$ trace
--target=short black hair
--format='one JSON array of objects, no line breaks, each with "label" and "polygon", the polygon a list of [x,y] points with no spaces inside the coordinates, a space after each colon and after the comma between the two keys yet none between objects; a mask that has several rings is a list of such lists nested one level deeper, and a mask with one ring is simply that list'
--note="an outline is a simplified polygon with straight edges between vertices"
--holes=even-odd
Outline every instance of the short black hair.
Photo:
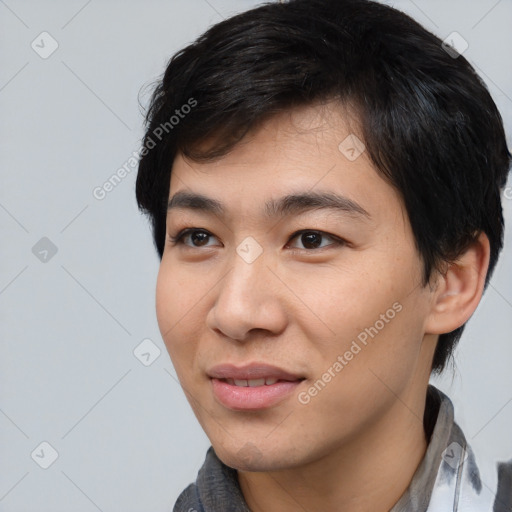
[{"label": "short black hair", "polygon": [[[212,160],[227,154],[250,130],[279,112],[332,100],[355,107],[363,141],[376,171],[398,190],[407,211],[424,269],[423,286],[427,285],[434,270],[441,270],[444,263],[455,260],[484,231],[490,240],[490,262],[486,280],[487,285],[503,244],[503,221],[501,194],[507,180],[511,159],[500,114],[485,85],[465,58],[443,47],[442,41],[401,11],[371,0],[291,0],[284,3],[266,3],[214,25],[194,42],[172,57],[163,76],[154,90],[146,116],[146,128],[136,184],[138,207],[150,217],[156,249],[161,259],[164,250],[166,214],[172,163],[179,152],[196,161]],[[463,330],[462,326],[452,332],[440,335],[431,370],[441,373]]]}]

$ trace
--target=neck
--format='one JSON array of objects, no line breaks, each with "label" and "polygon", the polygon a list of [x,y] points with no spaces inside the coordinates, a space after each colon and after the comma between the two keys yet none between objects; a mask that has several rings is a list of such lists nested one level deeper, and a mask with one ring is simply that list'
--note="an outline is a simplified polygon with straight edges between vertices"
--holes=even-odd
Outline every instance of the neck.
[{"label": "neck", "polygon": [[379,511],[386,512],[390,510],[407,488],[426,451],[427,443],[423,422],[426,392],[421,398],[409,396],[397,399],[393,406],[379,421],[359,432],[355,438],[339,446],[328,447],[325,455],[299,467],[273,472],[238,472],[239,485],[251,512],[294,512],[298,510],[321,510],[325,512],[346,511],[354,512]]}]

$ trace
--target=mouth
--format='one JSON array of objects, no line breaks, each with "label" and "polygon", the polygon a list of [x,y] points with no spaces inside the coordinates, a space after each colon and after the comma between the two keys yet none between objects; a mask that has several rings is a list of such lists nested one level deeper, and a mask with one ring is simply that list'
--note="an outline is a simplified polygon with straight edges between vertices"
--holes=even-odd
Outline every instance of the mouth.
[{"label": "mouth", "polygon": [[274,384],[277,382],[290,382],[288,381],[279,379],[271,377],[265,377],[267,378],[253,379],[235,379],[231,378],[223,379],[218,379],[228,384],[240,387],[250,387],[269,386]]},{"label": "mouth", "polygon": [[253,364],[240,367],[232,365],[218,365],[207,371],[212,383],[212,390],[215,398],[221,405],[232,410],[258,410],[272,407],[290,397],[305,378],[299,375],[271,365],[261,364]]}]

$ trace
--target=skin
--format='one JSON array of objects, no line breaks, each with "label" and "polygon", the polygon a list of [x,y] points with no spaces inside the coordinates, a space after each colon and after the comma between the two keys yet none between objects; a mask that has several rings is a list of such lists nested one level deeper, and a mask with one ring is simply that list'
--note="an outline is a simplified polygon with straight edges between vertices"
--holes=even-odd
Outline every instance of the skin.
[{"label": "skin", "polygon": [[[377,174],[365,151],[352,162],[337,149],[341,141],[358,130],[356,120],[345,115],[336,103],[301,108],[279,114],[248,134],[229,154],[212,162],[195,163],[178,154],[173,164],[169,197],[180,191],[199,193],[224,203],[225,216],[183,208],[170,210],[166,222],[169,237],[187,227],[206,231],[211,235],[197,245],[197,237],[186,236],[180,244],[167,240],[157,281],[156,305],[158,323],[176,372],[197,418],[222,462],[237,469],[240,486],[251,511],[388,511],[406,489],[427,448],[422,421],[433,354],[439,333],[453,330],[467,320],[479,302],[488,261],[488,243],[485,235],[454,264],[435,276],[430,286],[421,286],[422,264],[399,193]],[[220,362],[240,365],[251,362],[269,363],[305,377],[295,393],[271,408],[255,411],[233,411],[215,400],[207,370]],[[322,209],[296,213],[280,218],[268,218],[262,213],[265,202],[288,194],[309,191],[338,193],[358,202],[370,217]],[[397,303],[402,309],[305,405],[298,400],[298,393],[307,391],[350,347],[353,340]],[[261,255],[249,264],[236,253],[237,246],[249,235],[264,249]],[[291,235],[302,229],[324,232],[319,247],[308,245],[309,238]]]}]

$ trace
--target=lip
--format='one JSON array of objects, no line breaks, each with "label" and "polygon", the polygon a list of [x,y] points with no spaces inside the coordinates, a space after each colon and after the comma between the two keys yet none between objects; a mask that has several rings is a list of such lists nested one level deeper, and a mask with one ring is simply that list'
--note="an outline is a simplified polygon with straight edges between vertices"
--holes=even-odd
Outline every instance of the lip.
[{"label": "lip", "polygon": [[207,373],[211,378],[222,379],[233,379],[242,380],[266,378],[274,378],[279,380],[294,381],[305,378],[303,376],[292,373],[275,366],[262,363],[251,363],[238,367],[232,364],[222,364],[212,367]]},{"label": "lip", "polygon": [[[249,410],[258,410],[268,408],[276,405],[290,396],[303,381],[304,377],[274,366],[261,363],[253,363],[239,367],[231,364],[225,364],[214,366],[207,372],[211,380],[213,393],[218,402],[225,407],[236,411]],[[259,379],[277,379],[276,383],[259,385],[252,387],[237,386],[226,379],[246,380]]]}]

